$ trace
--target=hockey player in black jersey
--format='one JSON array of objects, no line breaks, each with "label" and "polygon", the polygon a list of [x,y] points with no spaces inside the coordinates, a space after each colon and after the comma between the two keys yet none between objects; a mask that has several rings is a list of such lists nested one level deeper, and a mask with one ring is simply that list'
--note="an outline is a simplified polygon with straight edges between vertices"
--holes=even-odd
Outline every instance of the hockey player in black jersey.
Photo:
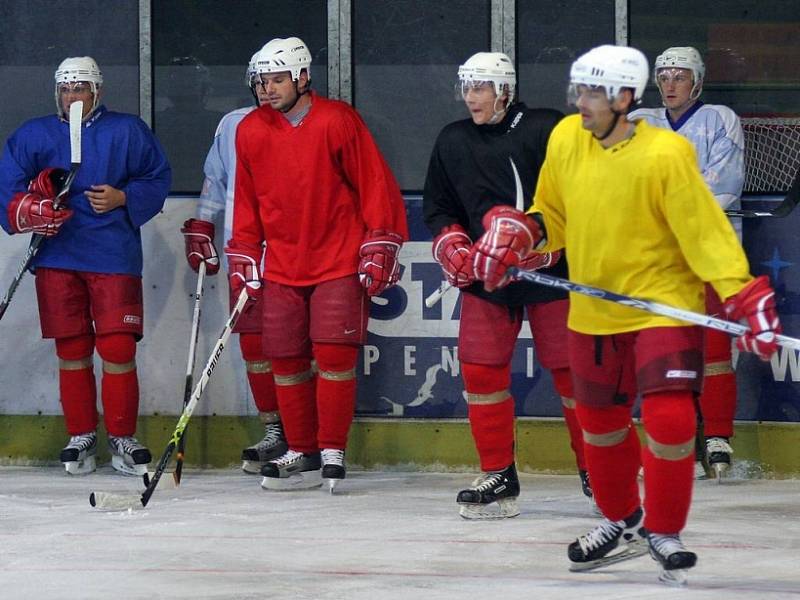
[{"label": "hockey player in black jersey", "polygon": [[[510,365],[515,341],[522,326],[523,311],[527,311],[538,360],[550,372],[562,402],[571,442],[586,495],[591,497],[583,454],[583,442],[575,411],[565,343],[568,302],[566,293],[518,281],[500,290],[487,293],[473,275],[470,247],[485,231],[483,219],[493,208],[518,205],[517,180],[523,192],[521,211],[529,207],[551,130],[564,115],[551,109],[532,109],[515,100],[516,76],[513,64],[504,53],[480,52],[469,58],[459,69],[458,98],[463,100],[471,117],[449,124],[440,132],[431,155],[424,191],[424,219],[434,238],[433,253],[449,283],[463,292],[458,348],[468,405],[469,418],[483,473],[457,496],[461,516],[470,519],[504,518],[519,515],[516,499],[520,493],[514,458],[514,401],[510,392]],[[521,268],[542,268],[555,275],[566,277],[567,267],[565,259],[556,254],[537,254]]]}]

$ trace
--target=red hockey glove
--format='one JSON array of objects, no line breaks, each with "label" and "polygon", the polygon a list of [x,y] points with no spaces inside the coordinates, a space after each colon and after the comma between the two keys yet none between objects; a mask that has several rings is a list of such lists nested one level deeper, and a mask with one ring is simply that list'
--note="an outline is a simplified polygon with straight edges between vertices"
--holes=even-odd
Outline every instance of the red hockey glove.
[{"label": "red hockey glove", "polygon": [[402,237],[396,233],[381,229],[369,231],[358,252],[361,258],[358,268],[359,280],[369,296],[375,296],[380,294],[398,281],[399,275],[399,268],[398,255],[403,243]]},{"label": "red hockey glove", "polygon": [[186,258],[193,271],[198,272],[200,262],[206,262],[206,274],[213,275],[218,272],[220,263],[217,251],[214,244],[215,227],[213,223],[197,219],[188,219],[184,224],[180,232],[184,235]]},{"label": "red hockey glove", "polygon": [[241,294],[242,289],[246,289],[249,299],[248,306],[252,306],[260,297],[262,286],[260,272],[260,264],[263,253],[262,249],[243,245],[230,240],[224,250],[228,258],[228,266],[230,286],[235,299]]},{"label": "red hockey glove", "polygon": [[737,338],[736,345],[741,350],[755,353],[761,360],[768,361],[777,349],[778,345],[775,336],[782,331],[775,303],[775,294],[766,276],[760,276],[749,283],[740,292],[726,300],[722,307],[730,320],[743,320],[749,326],[751,331]]},{"label": "red hockey glove", "polygon": [[28,191],[38,194],[45,198],[54,198],[60,192],[64,185],[68,176],[68,171],[58,168],[46,168],[37,175],[29,184]]},{"label": "red hockey glove", "polygon": [[470,249],[473,243],[462,226],[457,223],[443,228],[439,235],[434,239],[432,248],[433,256],[442,268],[449,284],[460,288],[467,287],[475,281],[472,263],[470,259]]},{"label": "red hockey glove", "polygon": [[11,228],[16,233],[32,232],[47,237],[51,237],[57,234],[61,226],[73,215],[73,211],[67,208],[53,209],[53,198],[43,198],[40,194],[34,193],[19,192],[13,196],[8,206],[7,213]]},{"label": "red hockey glove", "polygon": [[537,270],[554,266],[560,259],[562,255],[562,251],[556,250],[558,251],[541,253],[533,251],[524,259],[518,263],[518,267],[523,270]]},{"label": "red hockey glove", "polygon": [[541,240],[543,236],[540,226],[533,218],[510,206],[499,205],[490,209],[483,217],[483,225],[486,231],[473,247],[474,272],[477,279],[484,281],[484,286],[487,292],[505,286],[509,281],[506,271],[510,267],[519,265],[522,260],[527,258],[533,249]]}]

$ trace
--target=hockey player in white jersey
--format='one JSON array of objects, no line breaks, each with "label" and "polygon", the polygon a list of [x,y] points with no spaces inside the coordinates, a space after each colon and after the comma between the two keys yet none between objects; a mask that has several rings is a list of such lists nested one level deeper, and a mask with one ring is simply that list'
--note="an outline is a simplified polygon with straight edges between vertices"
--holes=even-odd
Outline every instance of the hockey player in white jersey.
[{"label": "hockey player in white jersey", "polygon": [[[221,119],[204,165],[205,176],[197,210],[197,217],[186,221],[182,229],[185,239],[187,261],[192,269],[197,272],[201,261],[205,261],[207,274],[212,275],[219,271],[219,258],[214,243],[215,229],[214,220],[220,212],[224,212],[224,240],[231,239],[236,164],[235,141],[237,127],[244,117],[268,101],[263,87],[255,85],[255,53],[251,59],[247,70],[245,82],[253,94],[254,105],[237,109],[228,113]],[[241,316],[234,330],[239,333],[239,341],[253,398],[265,428],[263,439],[242,451],[243,469],[246,473],[258,474],[266,461],[283,455],[288,449],[279,416],[270,361],[264,355],[261,346],[261,311],[259,305]]]},{"label": "hockey player in white jersey", "polygon": [[[717,201],[723,209],[740,208],[740,198],[745,178],[744,161],[744,136],[739,118],[730,108],[720,105],[705,104],[700,100],[705,74],[705,66],[699,52],[694,47],[670,47],[656,58],[654,72],[655,82],[661,94],[664,107],[656,109],[640,109],[631,113],[630,120],[643,118],[653,125],[673,130],[690,140],[695,148],[701,173]],[[706,478],[704,458],[718,479],[730,467],[733,450],[730,445],[737,400],[736,382],[731,360],[731,340],[727,334],[705,329],[704,354],[704,384],[699,403],[705,441],[697,444],[696,478]],[[706,313],[718,316],[722,314],[721,302],[713,289],[706,285]],[[732,223],[741,240],[741,219],[735,217]]]}]

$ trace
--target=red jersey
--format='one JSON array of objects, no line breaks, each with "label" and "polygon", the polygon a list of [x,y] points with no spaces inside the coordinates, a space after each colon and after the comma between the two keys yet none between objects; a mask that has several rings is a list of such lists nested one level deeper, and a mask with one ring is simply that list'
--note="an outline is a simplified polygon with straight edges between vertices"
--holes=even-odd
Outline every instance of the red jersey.
[{"label": "red jersey", "polygon": [[265,240],[267,247],[263,279],[288,285],[303,286],[351,275],[357,272],[360,246],[368,230],[386,229],[408,239],[405,207],[398,185],[361,117],[350,105],[313,94],[310,110],[299,126],[293,127],[281,113],[266,105],[250,113],[239,125],[236,136],[237,167],[234,203],[233,241],[256,248]]}]

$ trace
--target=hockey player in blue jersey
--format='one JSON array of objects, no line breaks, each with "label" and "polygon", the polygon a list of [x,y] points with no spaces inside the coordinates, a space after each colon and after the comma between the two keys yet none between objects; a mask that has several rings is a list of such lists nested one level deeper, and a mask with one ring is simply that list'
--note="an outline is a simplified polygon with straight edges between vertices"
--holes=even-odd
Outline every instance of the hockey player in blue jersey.
[{"label": "hockey player in blue jersey", "polygon": [[[700,100],[705,74],[705,66],[699,52],[694,47],[673,47],[667,49],[656,58],[654,73],[655,82],[661,94],[664,107],[657,109],[640,109],[631,113],[630,119],[644,118],[651,124],[675,131],[690,140],[695,148],[701,173],[722,209],[739,208],[745,175],[744,162],[744,135],[739,118],[730,108],[720,105],[705,104]],[[698,478],[706,478],[702,455],[719,478],[730,466],[733,450],[730,445],[737,400],[736,380],[731,361],[731,340],[728,335],[712,330],[704,330],[704,384],[699,403],[703,422],[704,443],[699,444],[695,473]],[[706,286],[706,312],[718,316],[722,315],[721,302],[711,286]],[[741,237],[741,219],[735,217],[732,224]]]},{"label": "hockey player in blue jersey", "polygon": [[[161,146],[143,121],[132,115],[109,111],[101,103],[103,77],[92,57],[65,58],[55,73],[56,114],[27,121],[8,138],[0,162],[0,224],[8,233],[39,233],[48,237],[33,262],[42,336],[54,340],[59,363],[60,398],[70,440],[59,456],[70,474],[88,473],[95,469],[98,415],[93,360],[95,347],[102,361],[102,398],[104,418],[114,468],[128,474],[144,474],[152,454],[134,438],[139,401],[138,379],[135,360],[136,343],[143,336],[142,253],[140,227],[160,212],[170,187],[171,171]],[[53,200],[70,165],[69,107],[75,101],[83,101],[82,162],[64,207],[54,211]]]},{"label": "hockey player in blue jersey", "polygon": [[[204,165],[205,176],[195,218],[186,221],[181,231],[184,235],[187,260],[191,268],[197,273],[201,262],[205,261],[207,274],[213,275],[219,271],[219,257],[214,244],[215,230],[214,220],[220,213],[224,213],[224,240],[231,239],[236,165],[235,139],[237,127],[244,117],[259,106],[267,102],[266,90],[261,86],[255,85],[257,74],[255,67],[256,52],[248,65],[245,82],[253,94],[254,105],[237,109],[226,114],[220,121]],[[239,333],[239,341],[252,394],[265,430],[263,439],[242,451],[243,470],[247,473],[258,474],[267,461],[282,455],[288,450],[279,415],[271,363],[264,355],[261,343],[261,300],[258,304],[241,316],[234,330]]]}]

